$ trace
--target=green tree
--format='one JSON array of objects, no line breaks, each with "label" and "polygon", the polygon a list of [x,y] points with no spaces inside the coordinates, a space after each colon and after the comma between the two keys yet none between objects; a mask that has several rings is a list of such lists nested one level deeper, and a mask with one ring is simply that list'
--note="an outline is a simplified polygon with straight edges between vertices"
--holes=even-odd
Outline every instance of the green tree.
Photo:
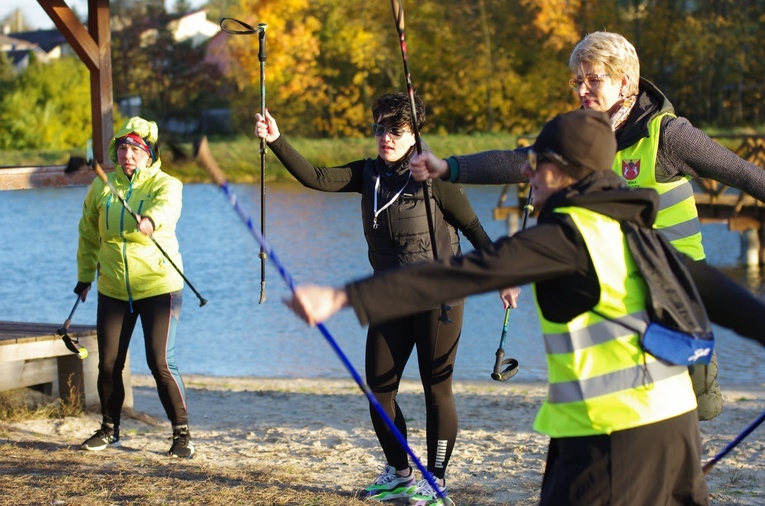
[{"label": "green tree", "polygon": [[[295,135],[310,136],[317,133],[313,120],[320,115],[320,107],[327,105],[326,87],[320,75],[318,57],[320,50],[318,35],[322,24],[309,10],[311,0],[240,0],[238,7],[229,16],[254,26],[262,22],[268,25],[266,33],[267,57],[265,66],[266,84],[266,103],[269,108],[280,113],[280,126]],[[237,91],[231,101],[237,130],[251,133],[254,113],[259,110],[260,96],[260,63],[258,59],[258,40],[256,35],[230,35],[228,41],[228,53],[231,60],[230,72],[237,85]]]},{"label": "green tree", "polygon": [[10,81],[14,78],[15,74],[15,69],[13,63],[8,54],[4,52],[0,52],[0,84]]},{"label": "green tree", "polygon": [[90,105],[90,90],[89,73],[85,67],[78,59],[70,57],[52,61],[46,64],[34,61],[13,81],[0,100],[0,150],[40,149],[67,149],[84,147],[92,132]]},{"label": "green tree", "polygon": [[226,104],[220,97],[230,84],[224,79],[216,66],[204,61],[204,46],[195,47],[189,42],[176,42],[167,27],[170,17],[163,12],[156,15],[147,15],[133,21],[130,25],[112,35],[112,70],[115,95],[118,99],[137,96],[141,98],[141,114],[157,121],[162,129],[171,120],[178,120],[190,125],[196,121],[205,107]]}]

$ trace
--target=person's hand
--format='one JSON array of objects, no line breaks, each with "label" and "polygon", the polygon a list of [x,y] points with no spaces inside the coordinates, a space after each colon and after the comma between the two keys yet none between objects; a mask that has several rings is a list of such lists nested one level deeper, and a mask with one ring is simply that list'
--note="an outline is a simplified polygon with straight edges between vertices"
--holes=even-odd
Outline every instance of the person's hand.
[{"label": "person's hand", "polygon": [[148,236],[152,236],[154,231],[154,223],[150,218],[143,216],[138,215],[137,229],[143,234]]},{"label": "person's hand", "polygon": [[280,135],[276,121],[270,114],[266,108],[265,117],[258,112],[255,116],[256,124],[254,133],[259,138],[263,139],[268,143],[274,142]]},{"label": "person's hand", "polygon": [[80,296],[82,302],[85,302],[88,293],[91,287],[91,282],[82,282],[78,281],[74,289],[74,293]]},{"label": "person's hand", "polygon": [[415,153],[410,162],[409,167],[413,177],[417,181],[424,181],[430,178],[440,178],[448,173],[449,169],[448,162],[444,159],[438,158],[431,152],[423,152],[421,153]]},{"label": "person's hand", "polygon": [[284,299],[283,302],[296,314],[311,326],[324,322],[341,309],[348,305],[347,294],[344,289],[337,289],[325,286],[309,285],[296,287],[291,299]]},{"label": "person's hand", "polygon": [[500,298],[502,300],[504,309],[512,308],[516,308],[517,304],[521,291],[521,287],[513,287],[504,289],[499,292]]}]

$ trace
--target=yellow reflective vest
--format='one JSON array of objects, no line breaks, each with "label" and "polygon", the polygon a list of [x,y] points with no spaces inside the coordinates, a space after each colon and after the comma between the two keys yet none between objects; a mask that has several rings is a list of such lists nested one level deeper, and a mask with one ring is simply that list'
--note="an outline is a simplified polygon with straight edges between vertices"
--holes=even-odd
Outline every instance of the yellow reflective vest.
[{"label": "yellow reflective vest", "polygon": [[646,285],[628,250],[619,222],[604,215],[578,207],[568,207],[554,210],[569,215],[583,237],[593,262],[600,286],[600,298],[593,310],[583,313],[566,323],[546,321],[537,303],[537,308],[544,336],[548,373],[548,395],[535,420],[534,429],[555,438],[596,435],[643,426],[680,415],[696,408],[696,401],[687,367],[667,365],[641,349],[638,332],[649,324],[646,309]]},{"label": "yellow reflective vest", "polygon": [[630,187],[653,188],[660,194],[660,206],[654,226],[663,233],[675,248],[697,261],[705,258],[698,215],[693,192],[689,177],[682,177],[675,181],[663,183],[657,181],[655,172],[662,119],[666,116],[673,116],[670,112],[653,117],[648,124],[649,136],[643,138],[633,145],[616,153],[613,170],[624,178]]}]

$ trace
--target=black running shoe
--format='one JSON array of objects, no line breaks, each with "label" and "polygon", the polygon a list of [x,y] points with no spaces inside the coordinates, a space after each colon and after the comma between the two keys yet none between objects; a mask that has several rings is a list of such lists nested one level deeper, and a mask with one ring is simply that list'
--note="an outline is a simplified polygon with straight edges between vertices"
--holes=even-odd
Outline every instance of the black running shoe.
[{"label": "black running shoe", "polygon": [[183,427],[173,428],[173,443],[167,455],[183,458],[192,458],[195,452],[195,448],[191,441],[190,433],[188,427]]},{"label": "black running shoe", "polygon": [[102,424],[100,429],[95,432],[95,434],[88,439],[81,445],[81,449],[89,451],[100,451],[105,449],[110,446],[120,446],[119,437],[119,427]]}]

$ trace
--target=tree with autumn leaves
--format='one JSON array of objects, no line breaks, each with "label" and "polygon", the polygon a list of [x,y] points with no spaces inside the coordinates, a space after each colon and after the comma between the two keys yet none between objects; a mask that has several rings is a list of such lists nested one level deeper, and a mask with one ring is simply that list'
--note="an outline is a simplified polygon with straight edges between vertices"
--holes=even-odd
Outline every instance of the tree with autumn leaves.
[{"label": "tree with autumn leaves", "polygon": [[[723,0],[712,2],[671,2],[628,0],[595,1],[571,0],[413,0],[404,2],[407,44],[412,82],[429,107],[425,133],[506,132],[520,134],[532,132],[553,115],[578,105],[567,85],[569,52],[586,33],[598,30],[618,31],[634,43],[641,57],[642,75],[664,89],[681,114],[700,124],[728,127],[763,123],[762,96],[765,91],[765,46],[757,42],[757,21],[765,16],[764,3]],[[362,136],[367,132],[370,103],[380,94],[406,90],[400,52],[390,2],[361,0],[240,0],[228,15],[254,25],[267,22],[266,104],[279,114],[281,127],[295,136],[324,137]],[[226,47],[236,64],[232,67],[238,90],[231,100],[241,128],[248,133],[259,102],[259,70],[257,38],[231,37]]]},{"label": "tree with autumn leaves", "polygon": [[[636,46],[641,60],[641,74],[665,91],[679,113],[701,127],[757,127],[765,124],[765,48],[757,34],[765,15],[765,2],[622,0],[404,0],[409,65],[414,86],[428,106],[424,134],[503,132],[511,134],[532,134],[553,115],[579,106],[566,84],[570,77],[567,62],[570,51],[586,33],[602,29],[622,33]],[[300,137],[359,137],[367,135],[371,103],[381,94],[406,90],[398,37],[388,0],[216,0],[208,3],[208,18],[234,17],[254,26],[267,22],[266,105],[278,116],[283,130]],[[231,109],[234,121],[228,131],[251,135],[254,115],[260,104],[258,36],[228,36],[214,57],[227,62],[225,76],[204,57],[204,48],[175,42],[165,28],[167,17],[162,2],[112,1],[114,17],[132,20],[127,27],[113,21],[112,48],[114,94],[117,101],[125,97],[141,96],[143,114],[164,124],[172,120],[191,125],[206,109]],[[0,133],[5,149],[78,148],[88,135],[87,76],[80,63],[67,61],[49,67],[32,66],[22,73],[13,72],[9,61],[0,61]],[[154,43],[148,45],[140,34],[157,27]],[[48,124],[66,125],[68,131],[46,128]],[[203,128],[187,134],[211,133]]]}]

